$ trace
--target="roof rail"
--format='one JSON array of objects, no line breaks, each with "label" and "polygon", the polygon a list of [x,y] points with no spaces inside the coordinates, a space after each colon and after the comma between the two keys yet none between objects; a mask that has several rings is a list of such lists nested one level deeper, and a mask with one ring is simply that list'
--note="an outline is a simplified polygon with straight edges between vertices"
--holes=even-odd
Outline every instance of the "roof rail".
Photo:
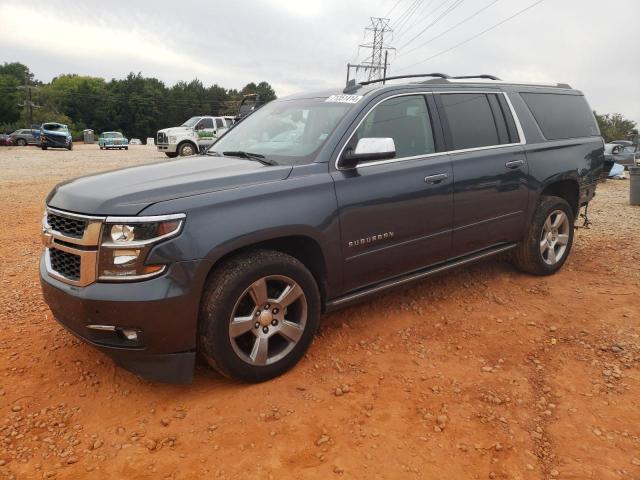
[{"label": "roof rail", "polygon": [[481,74],[480,75],[476,75],[456,76],[451,78],[456,79],[473,79],[475,78],[480,79],[486,79],[500,81],[502,80],[498,77],[492,75],[486,74]]},{"label": "roof rail", "polygon": [[408,75],[394,76],[382,78],[376,80],[372,80],[360,82],[361,85],[365,85],[382,82],[384,83],[388,80],[404,79],[409,78],[432,77],[437,77],[442,79],[446,79],[451,78],[449,75],[441,73],[430,73],[426,74],[414,74]]}]

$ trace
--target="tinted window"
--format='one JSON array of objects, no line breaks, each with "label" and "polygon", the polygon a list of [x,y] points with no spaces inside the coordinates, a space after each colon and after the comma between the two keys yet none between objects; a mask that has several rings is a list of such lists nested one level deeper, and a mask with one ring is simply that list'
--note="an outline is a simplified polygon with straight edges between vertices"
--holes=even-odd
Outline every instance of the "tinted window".
[{"label": "tinted window", "polygon": [[549,140],[562,139],[600,135],[593,113],[590,109],[584,97],[580,95],[534,93],[521,93],[522,97],[531,111],[543,134]]},{"label": "tinted window", "polygon": [[209,118],[203,118],[198,124],[197,128],[202,129],[213,129],[213,119]]},{"label": "tinted window", "polygon": [[218,118],[215,119],[217,129],[218,128],[224,128],[224,124],[222,119]]},{"label": "tinted window", "polygon": [[441,94],[440,96],[444,107],[451,133],[452,145],[450,149],[455,150],[503,144],[499,138],[498,132],[490,104],[486,94]]},{"label": "tinted window", "polygon": [[385,101],[369,112],[350,141],[348,148],[355,148],[360,138],[393,138],[396,150],[396,158],[415,156],[435,152],[434,142],[431,123],[424,97],[416,95],[393,98]]}]

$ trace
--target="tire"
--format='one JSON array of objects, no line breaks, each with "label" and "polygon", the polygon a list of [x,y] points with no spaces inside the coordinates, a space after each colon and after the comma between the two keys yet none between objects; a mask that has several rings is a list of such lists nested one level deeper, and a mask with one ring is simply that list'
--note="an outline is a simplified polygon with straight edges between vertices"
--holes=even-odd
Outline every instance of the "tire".
[{"label": "tire", "polygon": [[103,146],[99,146],[100,150],[103,150],[105,148]]},{"label": "tire", "polygon": [[27,141],[25,139],[19,138],[21,139],[16,140],[16,145],[19,146],[25,146],[27,145]]},{"label": "tire", "polygon": [[[295,365],[302,357],[310,345],[318,325],[320,313],[320,295],[314,278],[307,268],[295,258],[280,252],[271,250],[254,250],[231,258],[215,270],[208,280],[204,291],[200,314],[198,332],[198,349],[209,365],[225,376],[247,382],[262,382],[283,374]],[[243,322],[231,322],[235,318],[243,318]]]},{"label": "tire", "polygon": [[568,202],[559,197],[551,196],[543,196],[540,200],[526,236],[515,249],[513,256],[513,261],[517,268],[525,272],[536,275],[550,275],[558,271],[566,261],[571,251],[574,233],[574,213]]},{"label": "tire", "polygon": [[179,155],[177,153],[173,152],[164,152],[167,157],[171,158],[175,158]]},{"label": "tire", "polygon": [[73,148],[73,144],[71,141],[67,147],[67,148],[70,152]]},{"label": "tire", "polygon": [[44,152],[45,149],[46,151],[48,147],[44,145],[42,145],[41,148]]},{"label": "tire", "polygon": [[128,147],[124,147],[124,150],[128,150]]},{"label": "tire", "polygon": [[185,142],[178,147],[178,154],[181,156],[189,156],[194,155],[198,153],[198,149],[193,144],[189,142]]}]

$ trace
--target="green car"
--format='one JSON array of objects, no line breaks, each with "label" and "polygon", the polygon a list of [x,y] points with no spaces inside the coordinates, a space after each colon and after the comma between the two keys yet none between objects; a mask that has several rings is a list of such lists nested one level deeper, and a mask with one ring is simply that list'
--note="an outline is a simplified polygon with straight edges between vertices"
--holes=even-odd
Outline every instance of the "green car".
[{"label": "green car", "polygon": [[122,133],[118,132],[105,132],[100,135],[98,142],[100,149],[123,149],[128,150],[128,139],[124,137]]}]

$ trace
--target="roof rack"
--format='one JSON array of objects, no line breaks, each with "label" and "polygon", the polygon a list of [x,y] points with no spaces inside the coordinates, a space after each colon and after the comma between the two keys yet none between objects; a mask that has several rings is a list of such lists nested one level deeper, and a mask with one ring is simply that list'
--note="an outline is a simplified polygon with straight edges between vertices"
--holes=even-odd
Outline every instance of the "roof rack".
[{"label": "roof rack", "polygon": [[409,75],[395,76],[387,77],[375,80],[371,80],[359,83],[362,85],[367,85],[375,83],[384,82],[388,80],[392,80],[410,78],[431,77],[435,77],[443,79],[447,79],[451,78],[449,75],[441,73],[430,73],[426,74],[413,74]]},{"label": "roof rack", "polygon": [[481,79],[486,79],[499,81],[503,80],[500,78],[492,75],[486,74],[482,74],[478,75],[475,75],[457,76],[451,78],[456,79],[476,79],[474,78]]}]

